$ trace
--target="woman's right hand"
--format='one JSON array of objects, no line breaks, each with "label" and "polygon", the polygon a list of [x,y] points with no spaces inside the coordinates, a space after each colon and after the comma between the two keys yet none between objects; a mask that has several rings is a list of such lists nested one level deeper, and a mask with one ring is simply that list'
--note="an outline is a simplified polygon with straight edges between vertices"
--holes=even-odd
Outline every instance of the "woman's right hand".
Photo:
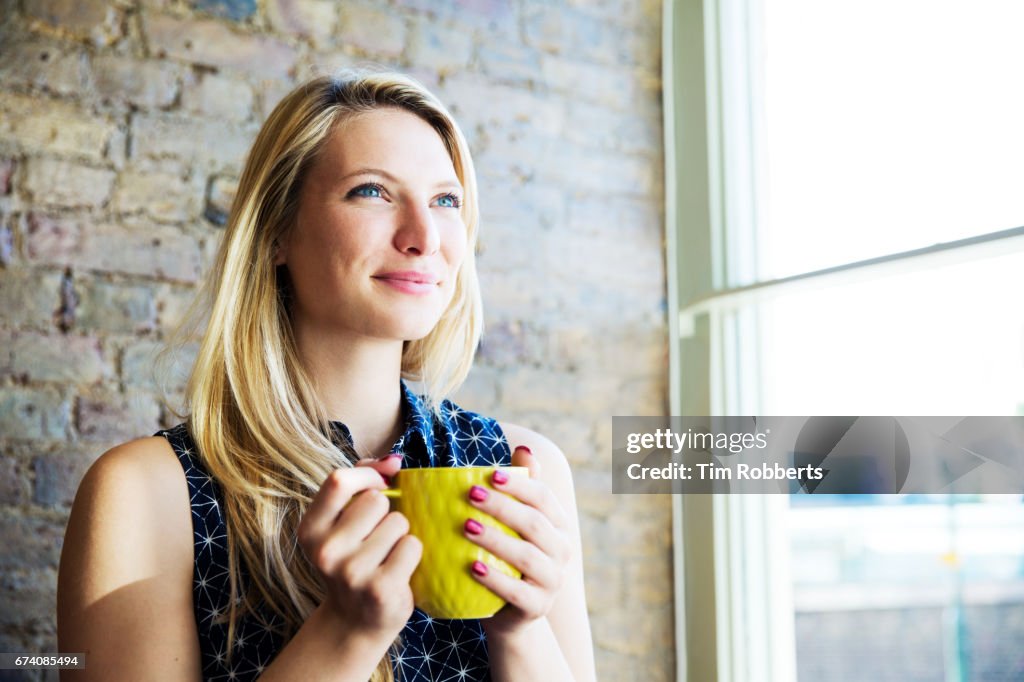
[{"label": "woman's right hand", "polygon": [[327,592],[325,606],[339,616],[338,622],[364,636],[378,637],[389,642],[400,632],[413,612],[413,597],[410,586],[410,578],[422,555],[422,546],[419,540],[410,534],[408,520],[400,512],[389,512],[389,501],[380,491],[387,487],[383,476],[393,476],[400,468],[400,456],[393,455],[383,460],[362,460],[353,468],[336,470],[327,477],[300,522],[297,531],[299,545],[324,580]]}]

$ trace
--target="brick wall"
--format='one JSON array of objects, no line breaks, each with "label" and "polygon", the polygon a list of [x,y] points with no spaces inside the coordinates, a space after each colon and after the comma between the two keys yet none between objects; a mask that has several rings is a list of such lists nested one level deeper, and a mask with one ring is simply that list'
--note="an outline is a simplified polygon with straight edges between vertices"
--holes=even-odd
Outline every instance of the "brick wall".
[{"label": "brick wall", "polygon": [[668,680],[673,672],[669,500],[658,496],[614,497],[610,494],[610,415],[665,413],[667,360],[661,206],[660,3],[654,0],[532,2],[525,0],[350,0],[0,0],[0,412],[0,650],[53,651],[56,568],[68,510],[81,475],[95,457],[116,443],[151,432],[174,419],[161,402],[163,387],[180,392],[180,370],[168,379],[153,376],[153,356],[184,311],[211,259],[242,159],[260,123],[279,98],[298,80],[340,67],[370,63],[396,67],[418,77],[451,107],[470,139],[481,181],[484,252],[479,260],[489,326],[475,372],[457,399],[468,407],[541,430],[565,449],[574,470],[584,536],[587,588],[601,680]]}]

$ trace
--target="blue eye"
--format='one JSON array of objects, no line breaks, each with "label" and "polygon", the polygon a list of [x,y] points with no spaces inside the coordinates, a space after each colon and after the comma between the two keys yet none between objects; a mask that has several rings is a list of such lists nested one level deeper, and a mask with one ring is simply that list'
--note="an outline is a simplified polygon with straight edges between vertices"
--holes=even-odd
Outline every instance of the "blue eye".
[{"label": "blue eye", "polygon": [[368,183],[359,186],[353,189],[349,192],[349,196],[355,196],[371,198],[378,198],[382,196],[383,191],[383,187],[376,183]]},{"label": "blue eye", "polygon": [[445,208],[461,208],[461,200],[456,194],[446,194],[438,198],[438,206]]}]

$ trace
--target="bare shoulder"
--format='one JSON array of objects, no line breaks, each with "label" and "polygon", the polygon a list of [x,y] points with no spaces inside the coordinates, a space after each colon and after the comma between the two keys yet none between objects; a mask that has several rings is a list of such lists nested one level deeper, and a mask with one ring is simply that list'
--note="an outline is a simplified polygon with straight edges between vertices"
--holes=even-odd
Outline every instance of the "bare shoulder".
[{"label": "bare shoulder", "polygon": [[547,481],[552,487],[572,491],[572,477],[569,465],[563,452],[555,443],[545,436],[529,428],[512,423],[502,421],[499,424],[507,439],[510,448],[513,452],[518,446],[527,446],[541,467],[541,477]]},{"label": "bare shoulder", "polygon": [[[166,439],[154,437],[131,441],[107,451],[94,462],[80,483],[67,527],[58,576],[58,638],[61,651],[81,651],[89,653],[89,671],[66,679],[129,679],[153,665],[163,665],[180,679],[191,679],[198,670],[198,649],[192,612],[191,585],[193,554],[190,502],[184,471]],[[138,653],[130,663],[120,655],[126,648]]]}]

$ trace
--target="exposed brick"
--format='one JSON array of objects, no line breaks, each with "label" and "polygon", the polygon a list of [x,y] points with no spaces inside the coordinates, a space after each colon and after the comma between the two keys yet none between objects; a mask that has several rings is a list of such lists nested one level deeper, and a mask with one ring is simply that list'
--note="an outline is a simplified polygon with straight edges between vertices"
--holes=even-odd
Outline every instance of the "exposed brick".
[{"label": "exposed brick", "polygon": [[468,67],[473,53],[474,42],[472,33],[468,31],[457,31],[439,24],[435,21],[425,17],[417,17],[412,20],[412,27],[409,32],[407,58],[410,63],[415,64],[430,65],[431,70],[443,74],[463,70]]},{"label": "exposed brick", "polygon": [[76,37],[88,38],[98,45],[110,45],[121,36],[121,24],[120,13],[116,7],[104,0],[33,0],[25,5],[26,16],[36,20],[36,27],[53,29],[59,34],[70,34]]},{"label": "exposed brick", "polygon": [[11,190],[11,180],[14,173],[15,163],[12,159],[0,159],[0,196],[5,196],[10,194]]},{"label": "exposed brick", "polygon": [[219,226],[224,226],[229,216],[231,206],[237,192],[238,178],[223,176],[214,176],[211,180],[207,192],[206,201],[203,216],[212,223]]},{"label": "exposed brick", "polygon": [[173,331],[182,323],[191,305],[197,296],[197,292],[194,288],[172,283],[165,283],[156,289],[155,296],[158,328],[165,332]]},{"label": "exposed brick", "polygon": [[329,41],[337,26],[338,18],[338,4],[332,0],[268,0],[266,7],[267,15],[274,30],[283,33],[311,38],[315,45],[321,45]]},{"label": "exposed brick", "polygon": [[[0,572],[22,569],[29,570],[38,570],[44,567],[56,568],[59,559],[64,533],[63,525],[49,520],[20,516],[7,511],[0,511],[0,545],[5,549],[0,554]],[[9,575],[5,580],[13,580]],[[5,587],[11,587],[9,582]]]},{"label": "exposed brick", "polygon": [[80,297],[76,321],[76,328],[88,331],[100,331],[116,333],[128,333],[145,332],[154,329],[156,322],[156,312],[152,287],[147,285],[131,285],[99,281],[87,278],[79,278],[76,282],[76,289]]},{"label": "exposed brick", "polygon": [[6,143],[26,152],[39,152],[65,154],[91,161],[100,161],[105,157],[108,146],[116,130],[116,124],[108,119],[91,115],[68,103],[44,100],[0,91],[0,143]]},{"label": "exposed brick", "polygon": [[0,454],[0,505],[16,506],[21,504],[28,499],[29,486],[25,476],[24,467],[20,459],[14,457],[5,452]]},{"label": "exposed brick", "polygon": [[113,196],[112,205],[115,211],[122,214],[143,213],[160,222],[178,223],[193,219],[198,212],[198,193],[191,183],[183,180],[179,173],[148,172],[132,169],[121,173]]},{"label": "exposed brick", "polygon": [[222,17],[237,21],[245,20],[253,16],[256,11],[256,0],[192,0],[191,4],[196,9],[213,15]]},{"label": "exposed brick", "polygon": [[116,175],[114,171],[53,159],[32,158],[26,161],[23,185],[33,200],[41,205],[65,207],[99,207],[104,205],[109,199]]},{"label": "exposed brick", "polygon": [[206,20],[180,19],[163,15],[149,14],[142,19],[150,48],[157,56],[163,55],[188,62],[244,71],[259,75],[286,77],[294,66],[297,56],[295,50],[283,42],[271,37],[241,33],[218,21]]},{"label": "exposed brick", "polygon": [[127,102],[142,108],[164,108],[170,106],[176,99],[178,90],[179,68],[172,64],[154,61],[140,61],[121,56],[105,55],[94,58],[93,63],[94,81],[97,92],[101,97],[114,101]]},{"label": "exposed brick", "polygon": [[160,407],[154,396],[137,391],[127,395],[102,392],[79,396],[76,413],[76,421],[79,437],[84,440],[103,444],[107,447],[138,437],[150,435],[159,429]]},{"label": "exposed brick", "polygon": [[38,505],[64,507],[70,507],[82,479],[88,469],[101,453],[99,448],[86,444],[61,448],[55,451],[41,454],[33,458],[32,465],[35,476],[35,483],[33,491],[33,502]]},{"label": "exposed brick", "polygon": [[59,440],[65,437],[70,417],[70,401],[65,398],[55,388],[30,388],[18,386],[5,386],[0,392],[0,431],[6,438],[23,439],[54,439]]},{"label": "exposed brick", "polygon": [[398,57],[404,49],[407,38],[407,29],[404,20],[393,12],[377,4],[357,1],[342,4],[340,12],[340,27],[338,35],[339,43],[348,48],[353,48],[367,55],[385,57]]},{"label": "exposed brick", "polygon": [[[507,133],[517,129],[529,133],[519,144],[532,144],[535,135],[545,135],[560,136],[566,121],[566,103],[559,98],[554,98],[505,84],[495,83],[478,74],[459,74],[446,79],[438,94],[441,99],[450,107],[464,131],[468,133],[478,125]],[[479,102],[495,102],[495,106],[480,106]]]},{"label": "exposed brick", "polygon": [[24,89],[37,89],[63,95],[79,95],[86,91],[90,73],[87,53],[75,49],[70,51],[59,43],[47,41],[34,41],[25,43],[15,42],[4,45],[4,58],[0,60],[0,81],[8,87],[16,87]]},{"label": "exposed brick", "polygon": [[80,268],[186,281],[195,281],[199,274],[199,251],[196,239],[176,228],[141,224],[131,226],[106,224],[90,225],[77,220],[34,214],[30,217],[27,238],[27,253],[30,261],[54,265],[73,265]]},{"label": "exposed brick", "polygon": [[75,384],[90,384],[98,382],[112,375],[112,367],[104,356],[100,341],[94,337],[90,337],[56,334],[43,334],[32,332],[14,332],[10,341],[11,359],[9,373],[32,382],[61,382]]},{"label": "exposed brick", "polygon": [[198,350],[198,344],[189,344],[168,349],[165,343],[149,341],[136,341],[123,350],[121,364],[121,372],[125,385],[155,394],[179,392],[184,389]]},{"label": "exposed brick", "polygon": [[607,105],[623,111],[632,110],[637,101],[657,95],[660,90],[660,80],[656,75],[634,67],[612,67],[579,60],[574,56],[570,58],[554,55],[543,54],[540,58],[543,84],[555,91],[565,93],[571,97]]},{"label": "exposed brick", "polygon": [[131,157],[172,157],[194,162],[206,167],[223,168],[236,170],[240,169],[256,131],[252,128],[211,120],[200,120],[160,113],[139,115],[133,119]]},{"label": "exposed brick", "polygon": [[613,64],[621,63],[621,29],[612,21],[568,8],[555,8],[535,3],[526,5],[523,21],[525,44],[547,52],[572,54],[577,58],[591,62]]},{"label": "exposed brick", "polygon": [[61,277],[60,272],[46,272],[16,268],[0,268],[0,308],[3,312],[3,319],[7,324],[23,328],[48,329],[53,327],[53,314],[59,303],[59,292]]},{"label": "exposed brick", "polygon": [[186,78],[182,96],[182,106],[186,111],[214,118],[224,118],[234,120],[246,120],[252,115],[254,103],[253,89],[245,82],[218,74],[193,72]]},{"label": "exposed brick", "polygon": [[578,101],[570,103],[568,117],[572,124],[566,127],[566,139],[581,148],[606,149],[618,150],[629,153],[648,153],[661,150],[662,138],[661,111],[656,109],[648,115],[635,109],[631,111],[619,111],[592,102]]},{"label": "exposed brick", "polygon": [[537,51],[517,44],[489,40],[483,42],[478,48],[479,63],[481,72],[493,82],[511,82],[517,84],[533,83],[540,80],[540,63]]}]

